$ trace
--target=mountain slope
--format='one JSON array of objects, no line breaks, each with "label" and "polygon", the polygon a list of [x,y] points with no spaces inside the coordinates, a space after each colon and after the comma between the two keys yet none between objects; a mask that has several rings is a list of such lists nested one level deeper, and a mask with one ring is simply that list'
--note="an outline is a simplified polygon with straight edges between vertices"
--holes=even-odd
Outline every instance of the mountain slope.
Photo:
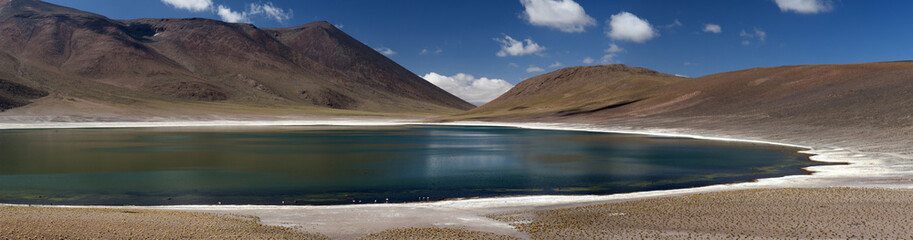
[{"label": "mountain slope", "polygon": [[788,66],[751,69],[710,75],[669,85],[651,92],[655,97],[611,111],[594,113],[592,118],[635,117],[705,117],[710,116],[749,119],[787,120],[809,124],[838,125],[911,125],[913,118],[913,109],[906,107],[913,103],[913,62],[883,62],[856,64]]},{"label": "mountain slope", "polygon": [[[95,110],[123,114],[140,111],[148,115],[235,112],[255,114],[262,108],[301,114],[313,112],[331,113],[430,114],[451,113],[469,109],[474,106],[438,88],[325,22],[319,22],[286,29],[261,29],[249,24],[234,24],[205,19],[152,19],[114,20],[98,15],[34,0],[8,0],[0,3],[0,79],[50,93],[31,105],[16,110],[18,114],[57,114],[63,109]],[[0,97],[9,97],[0,92]]]},{"label": "mountain slope", "polygon": [[[870,137],[872,141],[895,138],[913,131],[913,86],[913,62],[881,62],[854,64],[785,66],[758,68],[715,74],[697,78],[657,82],[653,85],[646,84],[638,87],[642,91],[606,91],[596,87],[566,79],[588,79],[596,83],[600,78],[583,71],[560,70],[526,80],[508,93],[492,102],[455,118],[518,121],[548,121],[638,126],[642,127],[689,128],[710,130],[732,128],[736,132],[752,129],[762,132],[769,132],[773,129],[792,129],[797,132],[826,132],[843,136]],[[528,106],[540,108],[536,111],[518,111],[509,115],[510,109],[524,109]],[[559,103],[575,103],[564,108],[549,105]],[[568,113],[566,108],[583,110]],[[574,106],[593,106],[586,109]],[[869,135],[853,135],[865,132]]]},{"label": "mountain slope", "polygon": [[591,113],[632,104],[651,97],[649,90],[687,79],[642,68],[630,67],[619,64],[615,65],[570,67],[533,77],[522,82],[498,98],[480,107],[456,116],[456,118],[501,118],[499,119],[538,117],[571,116]]}]

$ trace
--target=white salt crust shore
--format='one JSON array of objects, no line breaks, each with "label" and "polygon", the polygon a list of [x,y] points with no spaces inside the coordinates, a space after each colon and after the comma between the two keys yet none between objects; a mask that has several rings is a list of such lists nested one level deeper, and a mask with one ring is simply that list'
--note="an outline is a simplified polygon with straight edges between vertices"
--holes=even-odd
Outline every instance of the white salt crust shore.
[{"label": "white salt crust shore", "polygon": [[[303,231],[316,232],[340,239],[350,239],[391,228],[410,227],[453,227],[526,237],[508,224],[484,217],[484,215],[508,211],[550,208],[699,193],[766,188],[866,187],[871,188],[913,188],[913,162],[906,156],[889,153],[865,153],[838,147],[805,146],[780,142],[701,135],[699,131],[686,130],[613,128],[584,124],[536,123],[461,122],[451,123],[427,123],[415,120],[396,120],[370,121],[358,119],[332,119],[315,121],[200,121],[162,122],[85,122],[63,123],[0,123],[0,129],[119,128],[160,127],[241,127],[264,126],[314,126],[318,125],[347,126],[441,125],[446,126],[490,126],[548,130],[579,131],[646,135],[776,145],[806,149],[799,152],[812,155],[810,160],[828,163],[848,163],[841,165],[813,166],[804,169],[814,174],[761,179],[757,181],[679,189],[638,192],[606,195],[549,195],[488,198],[392,204],[366,204],[323,206],[242,205],[192,205],[127,207],[117,206],[51,206],[56,207],[91,208],[128,208],[173,210],[252,215],[260,217],[262,223],[270,225],[299,226]],[[22,206],[18,205],[1,204],[8,206]]]}]

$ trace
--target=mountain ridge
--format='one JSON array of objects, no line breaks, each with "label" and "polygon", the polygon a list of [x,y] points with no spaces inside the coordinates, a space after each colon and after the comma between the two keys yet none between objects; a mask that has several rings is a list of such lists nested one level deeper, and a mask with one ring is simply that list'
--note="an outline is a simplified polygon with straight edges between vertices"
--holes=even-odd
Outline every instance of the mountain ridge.
[{"label": "mountain ridge", "polygon": [[250,24],[224,22],[199,18],[179,19],[175,18],[114,20],[95,14],[34,0],[8,0],[0,3],[0,66],[7,66],[0,74],[0,79],[49,92],[49,96],[28,108],[32,112],[42,112],[41,105],[93,103],[115,108],[159,109],[158,114],[168,114],[167,109],[212,102],[221,105],[236,105],[240,108],[280,108],[304,114],[316,109],[321,112],[348,111],[357,113],[434,114],[451,113],[469,109],[474,106],[437,87],[324,21],[288,28],[262,29]]}]

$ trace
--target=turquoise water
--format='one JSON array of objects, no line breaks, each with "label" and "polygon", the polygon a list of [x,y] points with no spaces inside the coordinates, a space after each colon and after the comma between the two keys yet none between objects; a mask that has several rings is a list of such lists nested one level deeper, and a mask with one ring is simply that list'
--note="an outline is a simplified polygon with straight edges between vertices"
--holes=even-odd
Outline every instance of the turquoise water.
[{"label": "turquoise water", "polygon": [[514,195],[572,194],[604,194],[690,187],[807,173],[799,168],[816,164],[793,148],[762,145],[633,135],[488,127],[426,126],[344,127],[312,127],[64,129],[0,131],[0,203],[138,205],[209,204],[331,204],[393,202]]}]

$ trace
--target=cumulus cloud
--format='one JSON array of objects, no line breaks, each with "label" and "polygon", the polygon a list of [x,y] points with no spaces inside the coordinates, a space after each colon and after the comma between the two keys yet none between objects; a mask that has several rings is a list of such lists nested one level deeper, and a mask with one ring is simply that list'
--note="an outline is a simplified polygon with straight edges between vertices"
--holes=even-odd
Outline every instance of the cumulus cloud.
[{"label": "cumulus cloud", "polygon": [[251,15],[263,15],[274,20],[278,22],[283,23],[292,18],[292,11],[279,8],[275,7],[272,2],[268,2],[264,4],[260,4],[254,3],[250,4],[246,13],[246,14]]},{"label": "cumulus cloud", "polygon": [[527,73],[540,72],[544,72],[545,70],[545,69],[532,65],[531,65],[526,69]]},{"label": "cumulus cloud", "polygon": [[642,43],[655,37],[659,35],[658,34],[651,24],[647,21],[638,17],[632,13],[626,12],[621,12],[612,16],[608,23],[610,30],[605,34],[612,39],[619,40],[634,41],[632,42]]},{"label": "cumulus cloud", "polygon": [[217,14],[221,17],[222,21],[232,23],[246,22],[250,22],[250,21],[246,13],[233,11],[229,8],[223,5],[219,5],[217,8]]},{"label": "cumulus cloud", "polygon": [[554,63],[550,65],[549,64],[549,68],[558,68],[563,66],[564,65],[560,62],[556,62]]},{"label": "cumulus cloud", "polygon": [[461,73],[451,76],[445,76],[432,72],[422,76],[429,82],[466,101],[476,105],[481,105],[494,99],[511,89],[513,85],[501,79],[477,78],[468,74]]},{"label": "cumulus cloud", "polygon": [[705,24],[704,27],[703,31],[706,32],[717,33],[721,33],[722,30],[720,25],[714,24]]},{"label": "cumulus cloud", "polygon": [[744,29],[740,32],[739,36],[743,38],[742,44],[745,45],[750,45],[751,41],[751,40],[756,39],[762,43],[766,41],[766,32],[761,29],[757,28],[754,28],[752,32],[748,32]]},{"label": "cumulus cloud", "polygon": [[590,57],[587,57],[582,60],[582,62],[585,64],[593,64],[595,61],[596,60]]},{"label": "cumulus cloud", "polygon": [[624,49],[619,47],[619,46],[614,43],[610,43],[610,47],[604,51],[607,53],[616,53],[624,51]]},{"label": "cumulus cloud", "polygon": [[610,53],[605,55],[600,59],[600,63],[603,64],[609,64],[614,63],[614,59],[617,55],[613,53]]},{"label": "cumulus cloud", "polygon": [[[604,50],[606,54],[602,56],[598,61],[602,64],[610,64],[615,62],[615,58],[619,52],[623,52],[625,50],[614,43],[610,43],[608,48]],[[594,63],[596,59],[586,58],[584,63],[589,64]],[[589,62],[586,62],[586,60],[590,60]]]},{"label": "cumulus cloud", "polygon": [[827,12],[833,9],[833,5],[832,1],[828,0],[775,0],[775,2],[778,6],[782,12],[786,12],[791,11],[802,14],[814,14],[823,12]]},{"label": "cumulus cloud", "polygon": [[373,49],[380,53],[387,56],[391,56],[396,54],[397,53],[393,50],[387,47],[381,47]]},{"label": "cumulus cloud", "polygon": [[522,42],[514,39],[507,35],[505,35],[503,39],[495,38],[494,40],[501,43],[501,49],[496,55],[500,57],[513,56],[520,56],[534,54],[541,54],[546,48],[535,43],[532,39],[528,38],[523,41]]},{"label": "cumulus cloud", "polygon": [[164,3],[178,9],[186,10],[195,12],[199,12],[211,9],[214,3],[210,0],[160,0]]},{"label": "cumulus cloud", "polygon": [[596,23],[595,19],[586,14],[582,6],[572,0],[519,0],[526,10],[520,16],[531,24],[537,26],[543,26],[570,33],[583,32],[585,27],[595,25]]}]

